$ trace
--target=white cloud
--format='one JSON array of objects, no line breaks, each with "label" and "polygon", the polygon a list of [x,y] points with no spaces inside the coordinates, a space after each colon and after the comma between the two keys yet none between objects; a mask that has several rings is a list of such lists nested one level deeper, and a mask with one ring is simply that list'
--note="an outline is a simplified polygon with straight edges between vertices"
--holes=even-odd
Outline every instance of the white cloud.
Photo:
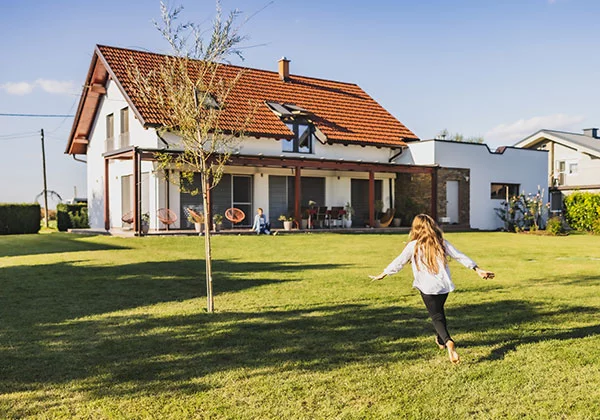
[{"label": "white cloud", "polygon": [[34,83],[26,82],[10,82],[0,85],[0,89],[1,89],[12,95],[26,95],[32,93],[34,89],[39,88],[48,93],[53,94],[70,94],[75,92],[74,82],[70,81],[63,81],[44,79],[37,79]]},{"label": "white cloud", "polygon": [[18,96],[26,95],[32,92],[35,86],[36,85],[26,82],[18,82],[14,83],[9,81],[8,83],[0,85],[0,88],[4,90],[9,94],[14,95],[20,95]]},{"label": "white cloud", "polygon": [[572,131],[579,131],[579,126],[584,120],[585,116],[573,116],[562,114],[555,114],[553,115],[533,117],[528,119],[521,119],[515,122],[507,124],[501,124],[493,128],[486,133],[484,137],[486,142],[491,145],[511,145],[536,132],[541,129],[546,129]]},{"label": "white cloud", "polygon": [[69,94],[75,91],[73,81],[62,81],[42,79],[37,79],[35,84],[48,93],[57,94]]}]

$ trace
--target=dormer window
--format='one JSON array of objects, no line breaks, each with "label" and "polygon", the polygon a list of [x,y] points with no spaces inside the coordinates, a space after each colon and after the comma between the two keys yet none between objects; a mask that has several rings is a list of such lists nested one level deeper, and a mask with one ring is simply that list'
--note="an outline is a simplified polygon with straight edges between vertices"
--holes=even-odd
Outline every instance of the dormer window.
[{"label": "dormer window", "polygon": [[289,140],[282,140],[282,151],[296,153],[313,153],[315,133],[315,128],[310,119],[312,115],[308,110],[296,105],[287,103],[283,104],[275,102],[267,101],[266,104],[271,110],[276,115],[281,118],[282,122],[293,132],[293,138]]},{"label": "dormer window", "polygon": [[294,134],[293,139],[287,140],[282,140],[282,151],[286,152],[305,153],[313,153],[314,133],[314,129],[312,125],[306,122],[293,121],[285,124]]}]

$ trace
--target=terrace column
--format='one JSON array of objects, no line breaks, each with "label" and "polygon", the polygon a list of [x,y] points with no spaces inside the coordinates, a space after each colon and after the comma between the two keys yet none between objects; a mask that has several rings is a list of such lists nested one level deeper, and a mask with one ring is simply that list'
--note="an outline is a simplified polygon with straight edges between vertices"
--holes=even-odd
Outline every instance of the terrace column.
[{"label": "terrace column", "polygon": [[301,195],[301,167],[296,165],[295,170],[295,187],[294,210],[294,217],[299,227],[301,222],[301,211],[300,207]]},{"label": "terrace column", "polygon": [[375,211],[374,207],[375,197],[375,184],[374,173],[373,171],[369,171],[369,208],[369,226],[374,227],[375,225]]},{"label": "terrace column", "polygon": [[104,227],[106,231],[110,231],[110,218],[109,195],[109,159],[105,158],[104,163]]},{"label": "terrace column", "polygon": [[133,214],[134,218],[133,222],[133,226],[135,234],[139,235],[141,226],[141,218],[139,202],[140,196],[140,177],[139,173],[140,169],[139,155],[136,148],[133,152],[133,161],[134,193]]}]

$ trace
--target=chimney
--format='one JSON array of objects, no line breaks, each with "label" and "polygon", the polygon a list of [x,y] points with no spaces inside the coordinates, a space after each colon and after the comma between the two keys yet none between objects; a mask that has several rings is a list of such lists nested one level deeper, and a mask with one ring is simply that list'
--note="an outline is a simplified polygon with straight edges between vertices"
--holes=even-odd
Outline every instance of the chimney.
[{"label": "chimney", "polygon": [[586,136],[598,139],[598,128],[589,128],[587,129],[583,129],[583,134]]},{"label": "chimney", "polygon": [[285,82],[289,81],[289,65],[290,61],[286,57],[282,57],[279,61],[279,75],[281,80]]}]

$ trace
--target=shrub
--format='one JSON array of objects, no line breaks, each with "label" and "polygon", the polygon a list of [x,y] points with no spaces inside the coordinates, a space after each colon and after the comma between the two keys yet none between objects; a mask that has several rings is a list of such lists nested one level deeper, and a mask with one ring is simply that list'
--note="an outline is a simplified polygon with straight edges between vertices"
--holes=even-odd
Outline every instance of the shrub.
[{"label": "shrub", "polygon": [[74,212],[68,212],[72,228],[89,228],[89,224],[88,217],[87,207],[81,209],[80,213]]},{"label": "shrub", "polygon": [[600,194],[595,194],[587,192],[575,192],[565,197],[564,201],[565,213],[565,218],[567,222],[573,229],[581,231],[593,232],[595,230],[594,225],[598,223],[597,220],[600,216],[599,212],[600,204]]},{"label": "shrub", "polygon": [[40,214],[40,205],[36,203],[37,204],[0,204],[0,234],[18,234],[35,233],[39,232],[41,219]]},{"label": "shrub", "polygon": [[547,223],[546,228],[547,233],[554,236],[563,234],[566,232],[565,231],[562,220],[560,217],[553,217],[549,219]]},{"label": "shrub", "polygon": [[[87,206],[85,203],[75,204],[64,204],[62,203],[57,205],[57,227],[59,231],[66,231],[70,228],[83,227],[89,227],[88,222],[87,210]],[[82,223],[82,217],[81,213],[85,210],[85,225],[81,226],[80,223]],[[73,226],[73,217],[76,222],[79,226]]]}]

